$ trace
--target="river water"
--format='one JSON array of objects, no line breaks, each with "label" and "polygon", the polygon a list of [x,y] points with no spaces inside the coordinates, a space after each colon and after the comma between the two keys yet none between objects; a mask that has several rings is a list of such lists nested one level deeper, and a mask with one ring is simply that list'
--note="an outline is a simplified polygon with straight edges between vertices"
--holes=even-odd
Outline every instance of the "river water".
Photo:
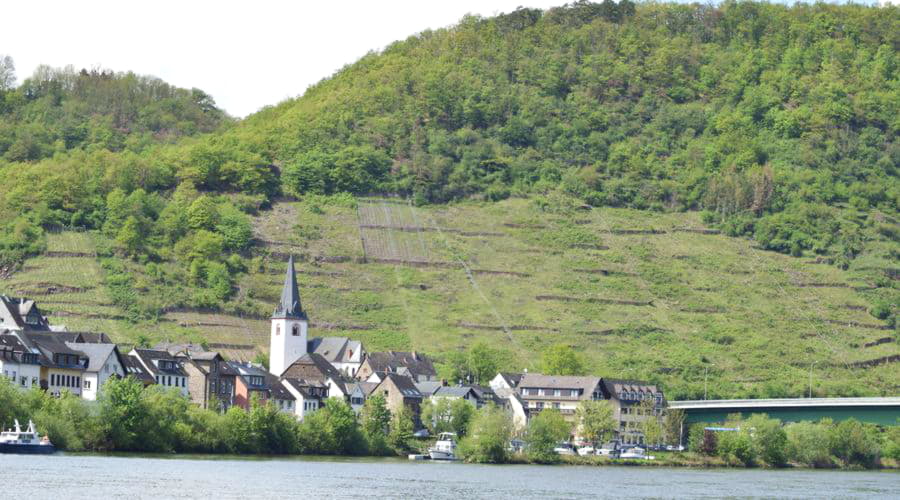
[{"label": "river water", "polygon": [[760,497],[825,498],[900,498],[900,473],[877,471],[749,470],[637,467],[525,466],[515,465],[495,466],[452,463],[413,462],[400,459],[364,459],[309,457],[281,459],[249,459],[242,457],[175,457],[115,456],[58,454],[53,456],[0,455],[0,498],[45,499],[61,500],[77,498],[103,499],[228,498],[455,498],[527,499],[604,497],[663,498],[675,497],[738,498]]}]

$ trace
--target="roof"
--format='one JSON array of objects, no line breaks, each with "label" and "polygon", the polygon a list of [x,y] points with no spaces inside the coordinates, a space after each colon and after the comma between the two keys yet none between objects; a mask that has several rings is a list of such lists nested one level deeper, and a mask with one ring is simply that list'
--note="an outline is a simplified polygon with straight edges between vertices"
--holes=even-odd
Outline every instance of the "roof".
[{"label": "roof", "polygon": [[[179,376],[187,376],[180,364],[178,360],[167,351],[150,349],[136,349],[132,350],[144,364],[146,369],[154,376],[158,374],[174,375]],[[174,368],[169,370],[160,369],[157,364],[152,363],[155,360],[163,360],[175,362]]]},{"label": "roof", "polygon": [[250,363],[243,363],[230,361],[226,363],[241,376],[260,376],[264,378],[270,374],[261,367]]},{"label": "roof", "polygon": [[[526,373],[522,377],[517,387],[524,399],[549,399],[572,398],[577,399],[590,398],[595,390],[601,383],[601,378],[593,376],[561,376]],[[565,389],[575,389],[580,390],[580,394],[571,396],[547,396],[527,395],[521,392],[524,388]]]},{"label": "roof", "polygon": [[0,359],[10,360],[19,363],[23,362],[23,354],[32,352],[15,336],[13,335],[0,335]]},{"label": "roof", "polygon": [[164,341],[156,344],[153,348],[155,350],[161,350],[166,351],[173,355],[184,353],[190,354],[193,358],[197,353],[206,352],[203,346],[190,343],[179,343]]},{"label": "roof", "polygon": [[412,379],[408,377],[401,376],[393,373],[389,373],[379,386],[386,384],[390,381],[401,393],[404,397],[417,398],[423,398],[422,394],[416,387]]},{"label": "roof", "polygon": [[423,395],[428,396],[434,395],[444,384],[440,381],[423,381],[423,382],[414,383],[417,388]]},{"label": "roof", "polygon": [[381,352],[369,353],[366,358],[373,372],[386,372],[399,373],[401,368],[406,368],[406,372],[413,377],[417,377],[421,375],[430,376],[437,376],[432,361],[427,356],[414,352],[405,352],[389,351],[387,352]]},{"label": "roof", "polygon": [[518,373],[500,372],[499,374],[507,383],[510,387],[515,388],[517,387],[523,375],[522,373]]},{"label": "roof", "polygon": [[603,381],[604,388],[609,397],[619,399],[640,399],[638,398],[630,398],[620,397],[620,394],[635,393],[644,394],[649,393],[654,395],[658,392],[661,392],[656,385],[648,382],[636,380],[610,379],[604,378]]},{"label": "roof", "polygon": [[107,359],[112,355],[119,357],[117,348],[115,344],[99,344],[77,343],[67,342],[66,345],[84,354],[89,363],[85,366],[86,371],[95,372],[99,372],[103,367]]},{"label": "roof", "polygon": [[145,383],[151,383],[155,382],[154,377],[149,374],[137,358],[133,356],[123,356],[122,358],[123,368],[125,369],[126,375],[130,375]]},{"label": "roof", "polygon": [[322,356],[331,363],[349,361],[353,353],[359,353],[362,348],[361,342],[352,340],[347,337],[318,337],[309,340],[307,351],[316,353]]},{"label": "roof", "polygon": [[324,383],[316,381],[308,381],[300,379],[287,378],[282,379],[282,381],[288,384],[302,395],[305,399],[320,399],[311,393],[308,389],[314,387],[322,389],[327,389],[327,387]]},{"label": "roof", "polygon": [[330,377],[337,383],[341,384],[342,378],[341,373],[328,361],[322,355],[314,353],[306,353],[287,367],[282,375],[292,372],[297,373],[302,373],[303,377],[293,377],[324,381]]},{"label": "roof", "polygon": [[295,401],[296,399],[292,393],[282,384],[280,382],[278,378],[268,373],[265,378],[266,385],[268,386],[270,393],[270,397],[273,399]]},{"label": "roof", "polygon": [[307,319],[306,315],[302,308],[300,300],[300,296],[297,284],[293,256],[290,256],[288,263],[280,302],[273,314],[273,318]]},{"label": "roof", "polygon": [[449,387],[440,387],[433,395],[436,397],[459,398],[466,398],[470,394],[477,397],[472,388],[463,386],[455,386]]}]

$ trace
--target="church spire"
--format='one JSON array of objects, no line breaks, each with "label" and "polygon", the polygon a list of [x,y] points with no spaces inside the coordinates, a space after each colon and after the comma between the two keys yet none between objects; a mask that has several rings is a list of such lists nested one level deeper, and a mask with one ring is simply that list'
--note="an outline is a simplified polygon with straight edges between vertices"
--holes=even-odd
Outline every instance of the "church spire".
[{"label": "church spire", "polygon": [[273,314],[273,318],[284,318],[307,319],[301,305],[294,266],[293,256],[290,256],[285,277],[280,303]]}]

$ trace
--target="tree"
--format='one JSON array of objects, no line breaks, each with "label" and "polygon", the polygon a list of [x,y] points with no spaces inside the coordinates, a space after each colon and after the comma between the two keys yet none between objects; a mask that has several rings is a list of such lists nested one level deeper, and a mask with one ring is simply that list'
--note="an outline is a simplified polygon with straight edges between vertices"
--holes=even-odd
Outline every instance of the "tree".
[{"label": "tree", "polygon": [[354,454],[360,452],[360,445],[362,441],[355,414],[350,406],[340,398],[327,398],[323,407],[304,418],[298,431],[299,449],[304,453],[331,454]]},{"label": "tree", "polygon": [[391,422],[391,413],[387,407],[384,397],[380,395],[373,395],[367,399],[360,414],[360,418],[362,425],[362,431],[367,442],[370,454],[380,455],[385,454],[388,450],[387,440]]},{"label": "tree", "polygon": [[450,404],[450,427],[457,435],[461,437],[466,435],[471,421],[475,412],[475,406],[470,402],[461,398],[452,400]]},{"label": "tree", "polygon": [[874,430],[852,418],[832,426],[830,430],[830,443],[831,453],[838,458],[846,465],[854,464],[869,467],[877,462],[880,452],[877,440],[874,436]]},{"label": "tree", "polygon": [[802,465],[813,467],[828,467],[833,465],[829,442],[829,432],[830,420],[817,423],[811,422],[797,422],[786,426],[785,430],[787,442],[786,453],[788,459]]},{"label": "tree", "polygon": [[583,375],[585,371],[584,363],[580,355],[570,346],[563,344],[557,344],[546,350],[542,356],[541,361],[542,370],[545,374],[552,375]]},{"label": "tree", "polygon": [[492,404],[488,404],[476,412],[473,419],[467,436],[460,443],[459,449],[462,457],[468,462],[483,463],[505,463],[508,458],[508,450],[513,428],[512,420],[508,412]]},{"label": "tree", "polygon": [[617,423],[614,417],[614,410],[611,404],[607,401],[583,400],[576,409],[576,417],[579,423],[579,432],[581,437],[594,444],[606,441],[617,428]]},{"label": "tree", "polygon": [[558,411],[550,408],[545,408],[529,421],[525,438],[527,456],[531,461],[539,463],[551,463],[559,460],[559,455],[553,450],[560,442],[568,439],[571,430],[571,426]]},{"label": "tree", "polygon": [[768,418],[766,415],[753,415],[745,424],[751,433],[755,455],[760,458],[767,464],[774,467],[783,467],[787,461],[787,435],[783,428],[780,420]]},{"label": "tree", "polygon": [[407,405],[401,405],[398,411],[394,412],[391,420],[390,431],[388,438],[390,444],[398,453],[409,449],[409,441],[413,438],[414,426],[412,414]]},{"label": "tree", "polygon": [[661,421],[661,417],[658,413],[653,399],[645,399],[640,404],[637,409],[642,418],[639,425],[644,438],[645,445],[656,445],[661,443],[664,435],[664,430]]},{"label": "tree", "polygon": [[0,92],[10,90],[15,87],[16,81],[15,67],[13,59],[8,55],[0,55]]},{"label": "tree", "polygon": [[668,443],[681,445],[684,422],[684,409],[667,408],[664,412],[663,420],[664,440]]}]

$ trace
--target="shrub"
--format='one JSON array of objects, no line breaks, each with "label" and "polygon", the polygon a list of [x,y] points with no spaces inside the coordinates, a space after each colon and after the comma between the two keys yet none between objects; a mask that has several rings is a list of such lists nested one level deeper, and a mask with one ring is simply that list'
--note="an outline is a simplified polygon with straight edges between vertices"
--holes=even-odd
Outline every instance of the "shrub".
[{"label": "shrub", "polygon": [[571,426],[556,409],[545,408],[529,421],[525,440],[528,459],[537,463],[552,463],[559,460],[559,455],[553,450],[557,445],[568,438],[571,430]]},{"label": "shrub", "polygon": [[467,462],[486,463],[502,463],[508,460],[508,446],[512,433],[513,425],[509,413],[503,409],[489,404],[478,410],[472,421],[469,434],[460,444],[460,454]]}]

